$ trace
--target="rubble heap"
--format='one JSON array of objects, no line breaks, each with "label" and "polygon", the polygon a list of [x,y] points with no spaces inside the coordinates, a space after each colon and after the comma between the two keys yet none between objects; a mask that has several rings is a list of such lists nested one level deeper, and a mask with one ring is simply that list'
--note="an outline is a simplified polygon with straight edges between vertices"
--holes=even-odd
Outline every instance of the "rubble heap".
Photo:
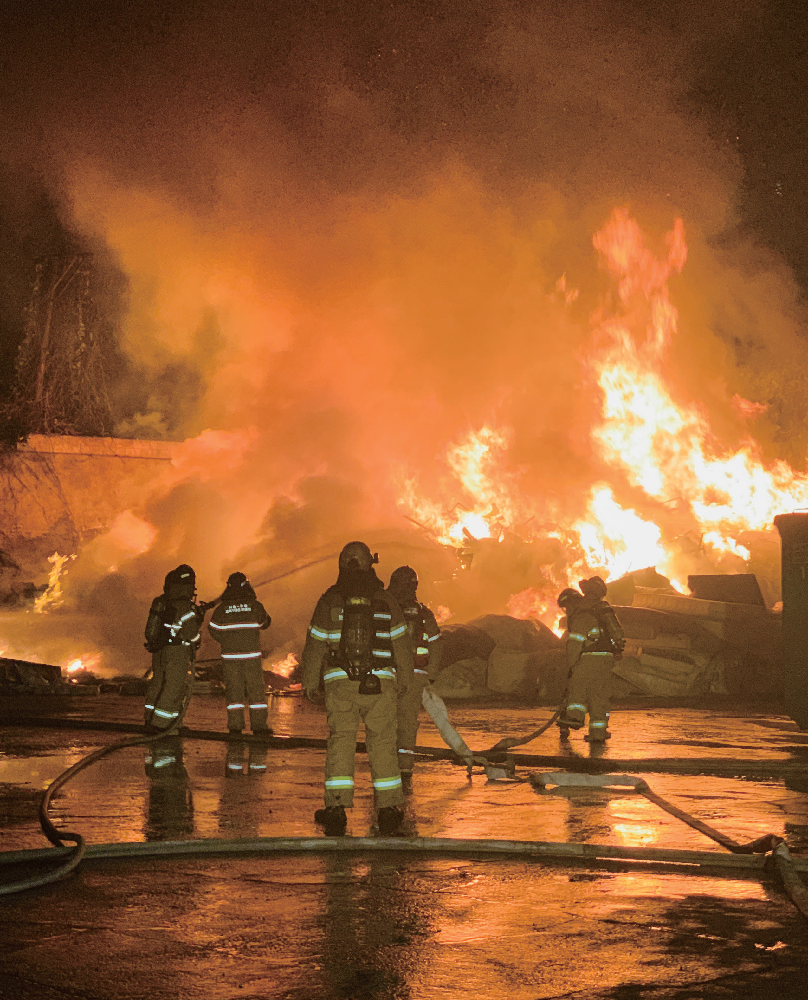
[{"label": "rubble heap", "polygon": [[[691,577],[691,591],[724,600],[681,595],[668,586],[644,588],[633,583],[628,594],[623,581],[617,581],[609,595],[629,598],[625,606],[612,602],[627,639],[624,655],[614,666],[613,698],[690,698],[706,695],[778,699],[782,696],[783,668],[781,613],[765,607],[753,576]],[[487,615],[463,624],[443,626],[444,652],[441,672],[433,684],[441,698],[468,699],[514,698],[547,704],[562,696],[566,678],[566,660],[563,640],[537,620],[522,620],[503,615]]]}]

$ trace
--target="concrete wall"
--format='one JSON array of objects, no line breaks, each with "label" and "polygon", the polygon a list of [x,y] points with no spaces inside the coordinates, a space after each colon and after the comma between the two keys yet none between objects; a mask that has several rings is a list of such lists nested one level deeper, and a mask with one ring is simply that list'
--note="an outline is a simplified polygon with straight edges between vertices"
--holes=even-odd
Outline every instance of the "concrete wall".
[{"label": "concrete wall", "polygon": [[21,567],[22,573],[14,573],[7,566],[3,572],[4,583],[12,573],[18,579],[33,579],[31,574],[48,568],[47,557],[57,551],[61,554],[74,554],[87,542],[108,528],[119,514],[139,505],[170,471],[177,443],[160,441],[32,435],[24,445],[0,456],[0,550]]}]

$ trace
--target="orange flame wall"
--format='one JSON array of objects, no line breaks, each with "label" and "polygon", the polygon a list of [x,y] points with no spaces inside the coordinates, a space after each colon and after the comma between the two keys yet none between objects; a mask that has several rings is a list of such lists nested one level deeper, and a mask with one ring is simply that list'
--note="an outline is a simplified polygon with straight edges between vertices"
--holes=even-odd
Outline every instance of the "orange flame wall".
[{"label": "orange flame wall", "polygon": [[[130,284],[121,342],[144,385],[152,387],[173,362],[192,369],[204,391],[192,407],[179,392],[155,394],[133,425],[158,427],[169,412],[183,439],[171,477],[131,509],[156,532],[152,549],[120,564],[113,582],[73,566],[65,599],[83,578],[88,601],[125,605],[138,620],[172,562],[192,561],[206,597],[237,567],[258,580],[333,553],[348,539],[366,536],[380,551],[382,576],[406,560],[421,572],[426,596],[461,617],[476,612],[535,607],[581,571],[617,574],[651,561],[680,582],[696,567],[773,567],[766,526],[781,505],[802,505],[806,445],[804,308],[791,274],[738,223],[739,158],[687,104],[705,37],[722,42],[752,14],[693,4],[675,24],[640,5],[477,4],[391,5],[247,5],[233,24],[231,7],[212,4],[197,12],[168,0],[154,19],[149,4],[132,6],[137,31],[125,20],[47,28],[33,16],[7,46],[12,76],[19,81],[18,123],[1,142],[48,174],[66,217],[113,256]],[[262,591],[286,649],[334,567],[326,563]],[[439,540],[464,538],[463,525],[477,543],[471,573],[454,580],[455,554]]]}]

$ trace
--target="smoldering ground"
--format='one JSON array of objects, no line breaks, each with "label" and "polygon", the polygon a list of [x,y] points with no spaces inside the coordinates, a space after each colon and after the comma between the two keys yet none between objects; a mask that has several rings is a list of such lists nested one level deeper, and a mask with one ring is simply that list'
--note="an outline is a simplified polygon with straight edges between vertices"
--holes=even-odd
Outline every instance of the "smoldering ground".
[{"label": "smoldering ground", "polygon": [[[6,14],[8,64],[3,103],[11,112],[2,155],[13,166],[34,165],[59,206],[64,224],[103,245],[127,279],[119,344],[146,403],[117,432],[171,427],[183,444],[170,477],[132,513],[156,529],[151,549],[122,561],[112,575],[84,552],[72,567],[61,614],[98,615],[92,640],[121,657],[140,633],[146,603],[178,560],[194,563],[207,597],[235,567],[266,578],[333,551],[354,536],[394,544],[398,562],[417,565],[427,585],[451,575],[447,554],[402,517],[397,501],[408,478],[448,507],[465,499],[445,462],[446,447],[487,422],[510,428],[510,447],[498,459],[520,493],[551,518],[582,516],[587,485],[605,475],[634,498],[589,440],[600,397],[581,367],[599,318],[615,307],[614,287],[591,241],[616,206],[628,206],[659,254],[675,218],[683,218],[690,258],[670,289],[681,319],[666,373],[679,399],[700,401],[724,446],[733,447],[751,431],[731,407],[734,394],[770,406],[752,428],[766,455],[804,464],[804,310],[793,278],[774,252],[758,244],[738,213],[742,169],[736,148],[717,139],[715,118],[700,114],[690,98],[712,40],[754,31],[766,14],[737,3],[665,14],[640,4],[463,3],[308,3],[145,5],[64,8],[48,4]],[[302,622],[333,569],[326,563],[287,577],[262,595],[276,618]],[[506,595],[478,593],[479,610],[502,610]],[[169,379],[166,371],[188,373],[194,392]],[[114,385],[119,399],[132,398],[125,378]]]}]

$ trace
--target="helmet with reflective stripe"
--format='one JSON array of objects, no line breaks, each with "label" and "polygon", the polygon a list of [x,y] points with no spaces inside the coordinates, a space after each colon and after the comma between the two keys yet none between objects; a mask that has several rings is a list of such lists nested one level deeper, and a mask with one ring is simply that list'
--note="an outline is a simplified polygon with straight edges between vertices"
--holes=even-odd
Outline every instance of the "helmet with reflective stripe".
[{"label": "helmet with reflective stripe", "polygon": [[369,571],[374,563],[378,563],[378,554],[372,554],[368,546],[364,542],[354,541],[346,545],[341,552],[339,556],[339,567],[341,570],[346,569],[352,569],[365,571]]},{"label": "helmet with reflective stripe", "polygon": [[577,590],[573,588],[565,588],[559,595],[557,599],[557,603],[562,609],[568,607],[567,606],[583,599],[583,595]]},{"label": "helmet with reflective stripe", "polygon": [[182,564],[167,574],[164,581],[164,591],[167,591],[169,587],[186,587],[190,586],[192,593],[195,587],[195,572],[188,564]]},{"label": "helmet with reflective stripe", "polygon": [[182,564],[166,575],[164,583],[164,593],[173,599],[186,598],[193,598],[196,586],[194,569],[186,564]]},{"label": "helmet with reflective stripe", "polygon": [[242,587],[248,584],[248,580],[245,574],[241,572],[234,572],[228,577],[227,584],[227,589]]}]

